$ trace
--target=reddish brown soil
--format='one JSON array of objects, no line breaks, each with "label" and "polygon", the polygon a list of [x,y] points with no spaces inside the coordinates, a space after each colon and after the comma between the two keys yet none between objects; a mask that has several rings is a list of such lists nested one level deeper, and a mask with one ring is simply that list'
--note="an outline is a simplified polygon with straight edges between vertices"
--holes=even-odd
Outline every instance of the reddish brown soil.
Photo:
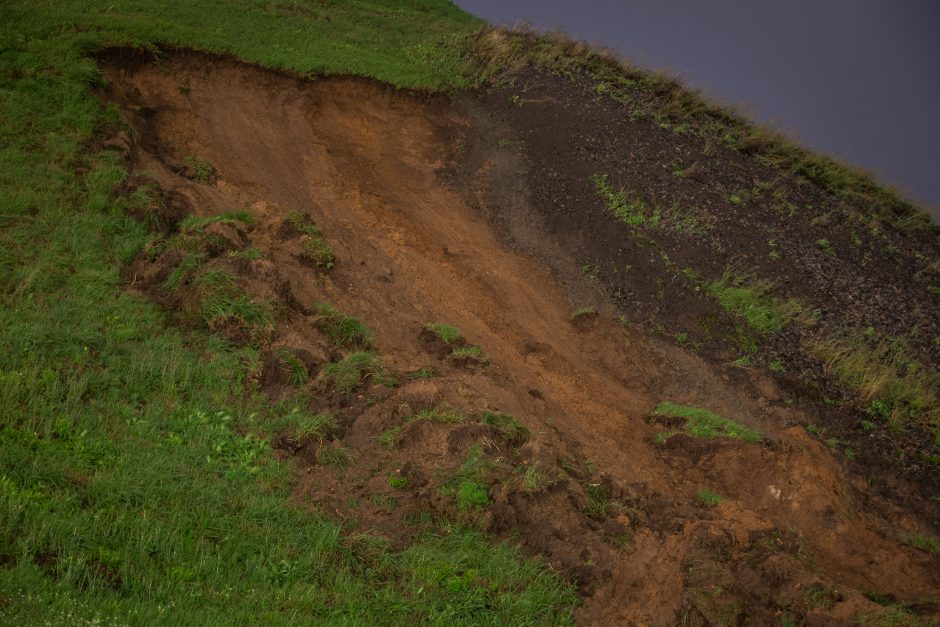
[{"label": "reddish brown soil", "polygon": [[[485,185],[473,175],[454,176],[454,159],[481,130],[482,109],[399,91],[363,79],[334,78],[311,83],[223,59],[181,52],[156,65],[119,51],[103,61],[112,83],[111,96],[139,137],[126,150],[135,170],[160,186],[169,206],[204,216],[248,208],[257,220],[252,226],[215,226],[199,245],[208,257],[206,266],[229,268],[250,296],[277,304],[274,328],[256,336],[219,328],[232,342],[254,341],[264,348],[254,384],[276,398],[304,393],[314,410],[335,411],[343,430],[335,442],[295,441],[285,433],[281,454],[298,458],[296,501],[401,546],[438,516],[476,525],[547,559],[552,567],[577,584],[585,598],[577,616],[582,624],[776,624],[784,613],[813,624],[840,624],[881,607],[863,595],[876,592],[912,605],[939,596],[939,558],[909,547],[901,539],[928,531],[925,522],[875,493],[799,427],[804,417],[774,380],[756,370],[735,372],[613,320],[614,307],[579,270],[580,259],[554,225],[530,213],[500,211],[512,233],[543,239],[552,266],[505,242],[497,225],[468,201]],[[324,337],[311,306],[323,300],[364,321],[375,333],[378,353],[400,384],[393,388],[373,384],[346,396],[329,390],[317,373],[343,354]],[[765,444],[673,437],[664,447],[653,440],[667,426],[647,417],[663,399],[711,409],[765,433]],[[161,300],[181,323],[195,323],[196,286],[170,291],[162,284],[182,258],[178,250],[155,247],[129,270],[129,285]],[[476,444],[483,452],[491,506],[462,512],[442,489]],[[311,267],[301,256],[302,237],[285,222],[297,210],[319,225],[337,257],[333,270]],[[421,331],[431,320],[453,324],[486,354],[486,364],[457,362]],[[310,383],[292,388],[275,349],[292,349],[312,375]],[[483,411],[511,413],[529,429],[528,437],[514,437],[477,419]],[[407,419],[423,409],[457,409],[471,418],[460,425]],[[348,467],[320,464],[322,447],[348,447],[354,459]],[[206,183],[188,178],[188,154],[211,164],[216,174]],[[571,311],[590,296],[600,313],[571,322]],[[716,508],[701,505],[696,495],[705,487],[726,497]],[[541,487],[527,490],[522,477],[534,465],[546,475]],[[400,439],[389,448],[375,442],[389,427],[404,424]],[[524,181],[519,188],[501,187],[506,203],[533,193]],[[590,495],[601,491],[611,500],[607,512],[592,511]],[[252,247],[263,254],[258,260],[237,259],[227,253]],[[430,364],[436,376],[412,381],[406,374]],[[484,170],[509,165],[494,153]],[[389,485],[391,475],[408,478],[403,489]],[[912,608],[927,615],[937,608],[921,604]]]}]

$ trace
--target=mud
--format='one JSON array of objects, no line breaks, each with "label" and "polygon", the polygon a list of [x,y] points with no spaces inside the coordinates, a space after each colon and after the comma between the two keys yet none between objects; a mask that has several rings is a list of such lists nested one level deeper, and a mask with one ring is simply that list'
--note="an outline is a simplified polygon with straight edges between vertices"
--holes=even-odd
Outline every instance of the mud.
[{"label": "mud", "polygon": [[[297,394],[311,399],[309,410],[334,412],[342,429],[334,439],[281,437],[279,454],[297,458],[296,503],[337,518],[358,532],[379,535],[400,547],[440,517],[477,525],[540,556],[579,587],[584,599],[576,617],[581,624],[776,624],[784,613],[813,624],[836,624],[882,608],[868,597],[912,603],[939,596],[938,559],[901,542],[905,535],[927,533],[926,522],[873,491],[803,429],[790,427],[804,418],[776,381],[756,371],[735,372],[615,320],[617,300],[600,293],[581,269],[577,236],[528,208],[537,191],[531,181],[510,177],[494,197],[481,174],[514,165],[498,153],[486,160],[478,138],[493,137],[480,100],[454,105],[449,99],[405,92],[363,79],[333,78],[310,82],[223,59],[183,51],[156,63],[128,51],[113,51],[102,60],[112,85],[107,96],[119,105],[137,137],[123,150],[136,172],[159,187],[168,205],[202,217],[248,209],[255,222],[182,238],[188,251],[198,250],[204,267],[230,270],[248,296],[274,305],[275,321],[261,330],[217,329],[233,343],[254,342],[263,352],[251,385],[277,399]],[[322,367],[345,354],[322,333],[315,305],[324,300],[365,322],[374,332],[377,351],[398,385],[388,388],[375,378],[349,394],[325,387]],[[172,291],[165,284],[184,259],[167,241],[180,242],[178,229],[161,244],[143,253],[128,272],[128,288],[145,292],[166,307],[175,323],[200,325],[197,278]],[[654,440],[665,427],[648,416],[663,399],[708,408],[765,433],[764,444],[670,438],[665,447]],[[423,325],[434,321],[454,324],[469,343],[483,348],[486,362],[461,363],[428,339]],[[315,268],[303,258],[303,237],[289,227],[296,211],[317,225],[335,253],[335,268]],[[477,479],[488,487],[488,507],[459,508],[448,482],[474,459]],[[451,424],[412,417],[435,407],[460,411],[467,420]],[[301,361],[310,381],[293,383],[283,348]],[[716,507],[704,506],[696,495],[705,487],[725,497]],[[189,155],[212,167],[204,181],[187,167]],[[341,446],[352,455],[346,466],[323,462]],[[514,415],[528,431],[510,430],[492,415]],[[572,310],[592,303],[600,314],[572,321]],[[399,436],[382,445],[376,438],[397,425]],[[435,376],[416,380],[409,376],[429,365]]]}]

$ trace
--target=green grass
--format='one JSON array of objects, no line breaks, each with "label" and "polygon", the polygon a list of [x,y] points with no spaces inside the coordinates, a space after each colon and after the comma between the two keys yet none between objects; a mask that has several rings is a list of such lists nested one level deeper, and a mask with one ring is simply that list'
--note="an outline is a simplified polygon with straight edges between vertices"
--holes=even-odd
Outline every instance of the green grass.
[{"label": "green grass", "polygon": [[189,173],[193,179],[202,182],[208,182],[215,172],[214,168],[206,162],[192,155],[189,155],[184,158]]},{"label": "green grass", "polygon": [[380,384],[385,384],[391,381],[380,359],[374,352],[360,351],[348,355],[338,362],[328,363],[323,369],[320,376],[327,386],[341,393],[350,393],[364,386],[367,380],[371,378]]},{"label": "green grass", "polygon": [[254,222],[254,217],[249,212],[243,211],[229,212],[212,216],[199,216],[191,215],[187,216],[180,221],[179,226],[180,230],[185,231],[202,231],[207,226],[214,223],[227,224],[237,223],[250,224]]},{"label": "green grass", "polygon": [[768,333],[779,331],[802,312],[801,306],[793,300],[786,301],[775,297],[771,294],[772,286],[770,282],[752,279],[747,275],[728,272],[719,279],[706,284],[706,291],[716,299],[724,309],[742,318],[753,329],[761,333]]},{"label": "green grass", "polygon": [[570,317],[571,320],[574,321],[582,317],[592,315],[596,313],[596,309],[591,306],[583,306],[575,309],[572,313]]},{"label": "green grass", "polygon": [[469,346],[452,349],[451,355],[456,358],[464,358],[477,361],[484,361],[483,351],[480,347],[473,345]]},{"label": "green grass", "polygon": [[380,445],[386,448],[392,448],[400,441],[401,435],[404,430],[404,425],[397,425],[391,427],[376,437],[376,442]]},{"label": "green grass", "polygon": [[685,419],[684,430],[693,437],[706,439],[719,438],[739,439],[748,442],[762,442],[761,434],[732,420],[705,409],[664,402],[657,406],[653,412],[653,416],[671,416]]},{"label": "green grass", "polygon": [[331,465],[345,468],[352,464],[353,460],[353,454],[348,448],[341,446],[336,446],[328,444],[323,444],[317,449],[316,456],[317,462],[324,465]]},{"label": "green grass", "polygon": [[604,202],[607,209],[623,222],[631,226],[638,226],[652,220],[653,216],[649,208],[643,200],[622,190],[615,189],[608,183],[608,174],[594,174],[590,178],[597,194]]},{"label": "green grass", "polygon": [[842,332],[811,343],[809,349],[823,361],[827,371],[836,375],[842,384],[856,391],[864,402],[869,403],[870,414],[886,421],[892,428],[903,429],[914,424],[933,433],[935,447],[940,444],[940,376],[926,368],[912,355],[904,338],[885,338],[869,337],[863,332]]},{"label": "green grass", "polygon": [[436,423],[445,424],[457,424],[465,422],[467,420],[466,416],[455,410],[444,408],[422,410],[413,415],[409,420],[425,420]]},{"label": "green grass", "polygon": [[468,510],[489,504],[488,490],[486,478],[486,473],[493,464],[486,459],[481,445],[475,444],[468,449],[465,459],[459,468],[442,487],[442,491],[445,495],[454,497],[459,510]]},{"label": "green grass", "polygon": [[930,536],[917,534],[912,534],[905,537],[906,542],[911,546],[926,553],[934,555],[940,555],[940,542],[936,539]]},{"label": "green grass", "polygon": [[314,265],[328,270],[333,268],[335,264],[335,256],[332,248],[326,241],[320,229],[312,222],[308,216],[300,212],[293,212],[287,217],[291,224],[301,233],[303,238],[301,258]]},{"label": "green grass", "polygon": [[484,411],[479,414],[478,419],[481,423],[496,427],[500,434],[509,444],[517,446],[522,444],[528,440],[530,436],[530,431],[517,419],[513,415]]},{"label": "green grass", "polygon": [[697,495],[700,502],[707,507],[714,507],[721,503],[723,499],[721,496],[708,489],[701,489]]},{"label": "green grass", "polygon": [[459,330],[454,326],[443,323],[427,323],[424,328],[438,338],[443,342],[448,345],[458,341],[461,337]]},{"label": "green grass", "polygon": [[319,329],[324,332],[334,345],[341,348],[371,349],[374,345],[374,339],[370,330],[356,318],[341,312],[328,303],[316,303],[313,308],[314,313],[318,316],[316,324]]},{"label": "green grass", "polygon": [[[298,414],[244,394],[258,357],[256,348],[229,345],[205,329],[186,330],[170,327],[156,305],[123,289],[121,269],[156,237],[149,224],[128,217],[146,201],[142,194],[115,191],[128,175],[116,153],[94,151],[96,129],[120,121],[93,91],[105,82],[89,55],[106,43],[147,46],[166,43],[222,52],[301,73],[361,73],[410,88],[452,88],[468,83],[456,43],[478,23],[448,3],[351,2],[318,6],[279,2],[61,1],[0,3],[0,314],[0,561],[0,623],[9,624],[237,624],[342,623],[554,624],[571,622],[575,592],[537,560],[524,559],[516,549],[457,526],[433,530],[403,550],[364,548],[335,522],[290,505],[292,467],[271,455],[273,425],[303,424]],[[208,313],[266,321],[261,311],[246,312],[239,302],[216,302]],[[309,424],[310,433],[331,437],[332,427]]]}]

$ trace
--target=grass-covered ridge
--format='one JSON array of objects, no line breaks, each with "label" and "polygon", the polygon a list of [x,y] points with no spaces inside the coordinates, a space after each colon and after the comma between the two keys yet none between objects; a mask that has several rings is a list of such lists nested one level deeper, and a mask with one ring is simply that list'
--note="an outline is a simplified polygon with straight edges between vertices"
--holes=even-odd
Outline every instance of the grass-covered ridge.
[{"label": "grass-covered ridge", "polygon": [[[392,551],[381,538],[350,533],[327,518],[289,506],[290,468],[270,455],[275,433],[327,433],[322,420],[286,405],[272,407],[246,394],[246,379],[259,359],[256,348],[234,348],[207,331],[182,332],[168,326],[155,304],[124,290],[120,271],[154,235],[129,214],[150,200],[140,191],[128,196],[116,192],[128,174],[116,152],[94,150],[97,129],[119,123],[117,112],[104,106],[92,91],[105,80],[90,56],[105,45],[190,46],[304,73],[359,73],[408,87],[443,88],[463,85],[451,47],[477,23],[446,2],[352,2],[315,7],[297,2],[157,3],[118,0],[110,3],[76,2],[3,3],[0,11],[0,327],[0,622],[7,624],[268,624],[324,622],[567,623],[575,598],[571,589],[537,563],[473,531],[444,524],[403,551]],[[209,297],[205,316],[246,314],[221,274],[202,278]]]}]

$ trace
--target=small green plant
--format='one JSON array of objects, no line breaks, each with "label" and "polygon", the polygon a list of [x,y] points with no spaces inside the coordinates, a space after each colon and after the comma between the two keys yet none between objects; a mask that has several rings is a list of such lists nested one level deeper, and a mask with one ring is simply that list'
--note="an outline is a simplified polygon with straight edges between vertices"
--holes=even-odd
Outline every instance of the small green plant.
[{"label": "small green plant", "polygon": [[214,169],[211,165],[195,156],[189,155],[183,158],[190,171],[193,179],[202,182],[208,182],[214,174]]},{"label": "small green plant", "polygon": [[596,314],[596,309],[592,306],[583,306],[575,309],[572,313],[570,317],[572,321],[578,320],[580,318],[591,315]]},{"label": "small green plant", "polygon": [[736,194],[732,194],[729,198],[729,200],[732,204],[736,205],[740,205],[742,202],[742,198],[740,195]]},{"label": "small green plant", "polygon": [[594,184],[596,193],[603,199],[608,209],[618,218],[626,224],[633,226],[641,225],[648,221],[649,208],[639,197],[628,195],[624,190],[615,190],[609,185],[607,174],[597,174],[591,175],[590,180]]},{"label": "small green plant", "polygon": [[443,323],[427,323],[424,328],[439,339],[444,343],[449,345],[454,343],[461,339],[460,331],[454,326]]},{"label": "small green plant", "polygon": [[816,245],[828,255],[835,257],[836,253],[829,240],[824,238],[816,240]]},{"label": "small green plant", "polygon": [[408,478],[398,475],[393,475],[388,478],[388,482],[391,488],[400,490],[405,489],[408,485]]},{"label": "small green plant", "polygon": [[326,241],[320,228],[315,225],[306,214],[299,212],[292,212],[288,217],[288,222],[302,235],[301,251],[301,259],[309,262],[314,265],[328,270],[334,268],[335,258],[333,249]]},{"label": "small green plant", "polygon": [[655,408],[652,416],[669,416],[682,418],[686,419],[685,428],[686,432],[693,437],[707,439],[721,437],[733,439],[738,439],[748,442],[761,442],[763,438],[759,433],[744,426],[730,419],[725,418],[705,409],[679,405],[665,401]]},{"label": "small green plant", "polygon": [[720,495],[706,488],[699,491],[698,496],[699,501],[705,506],[710,507],[714,507],[720,504],[723,499]]},{"label": "small green plant", "polygon": [[775,358],[768,363],[768,369],[772,372],[777,373],[784,372],[785,368],[783,361],[779,358]]},{"label": "small green plant", "polygon": [[349,393],[361,387],[367,379],[371,377],[379,384],[385,384],[390,382],[387,372],[376,354],[368,351],[362,351],[349,354],[340,361],[328,364],[323,368],[320,377],[330,387],[342,393]]},{"label": "small green plant", "polygon": [[374,339],[370,330],[355,317],[343,313],[328,303],[322,302],[314,305],[313,310],[317,317],[317,327],[324,332],[334,345],[341,348],[347,348],[368,349],[374,347]]}]

